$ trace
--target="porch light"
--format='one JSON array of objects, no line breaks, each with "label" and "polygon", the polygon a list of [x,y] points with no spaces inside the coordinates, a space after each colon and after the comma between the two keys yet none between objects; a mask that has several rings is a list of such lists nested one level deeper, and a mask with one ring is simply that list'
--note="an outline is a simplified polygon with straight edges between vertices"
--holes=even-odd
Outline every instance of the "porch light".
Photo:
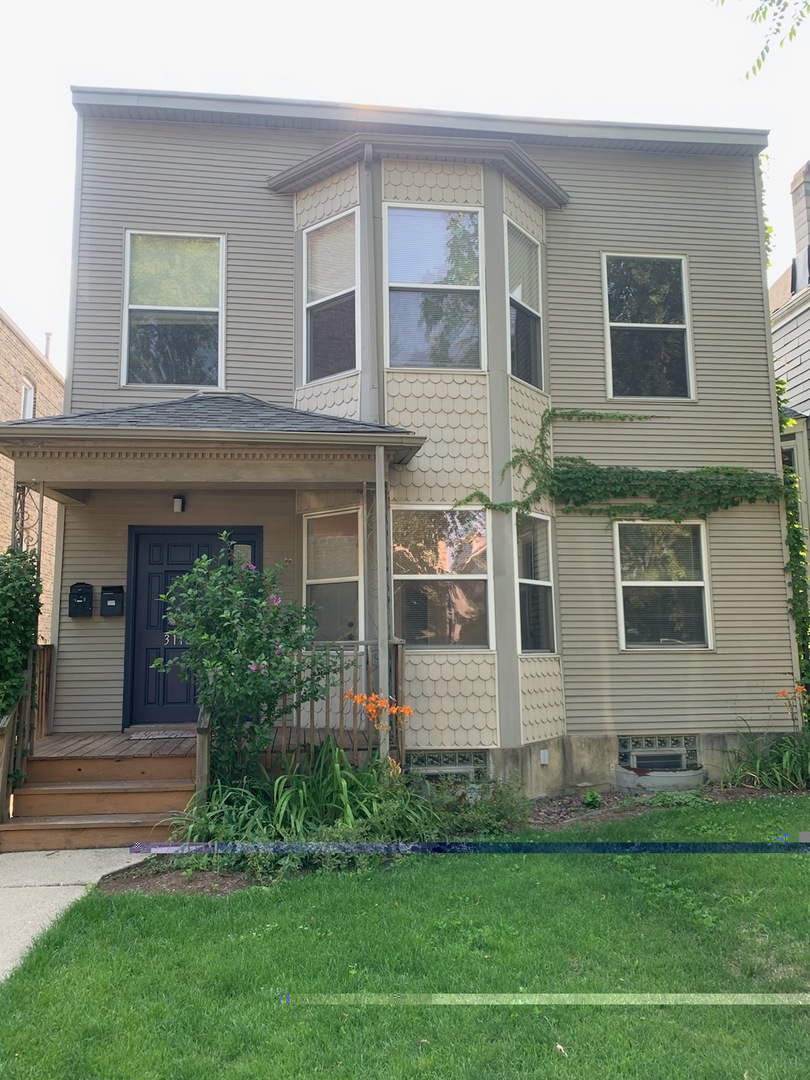
[{"label": "porch light", "polygon": [[184,512],[185,508],[185,500],[184,496],[180,495],[175,495],[173,498],[173,511],[179,513]]}]

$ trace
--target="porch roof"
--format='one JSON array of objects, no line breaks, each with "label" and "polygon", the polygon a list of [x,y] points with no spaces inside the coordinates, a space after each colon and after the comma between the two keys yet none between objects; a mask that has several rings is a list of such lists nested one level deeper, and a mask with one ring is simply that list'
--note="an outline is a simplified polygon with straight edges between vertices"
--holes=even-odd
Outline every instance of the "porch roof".
[{"label": "porch roof", "polygon": [[16,448],[35,444],[40,447],[115,439],[145,441],[201,443],[213,440],[242,443],[318,447],[330,445],[356,448],[382,446],[393,452],[392,459],[397,464],[407,463],[426,439],[406,429],[318,413],[272,404],[250,395],[219,392],[199,392],[187,397],[164,401],[0,423],[0,451],[9,454]]}]

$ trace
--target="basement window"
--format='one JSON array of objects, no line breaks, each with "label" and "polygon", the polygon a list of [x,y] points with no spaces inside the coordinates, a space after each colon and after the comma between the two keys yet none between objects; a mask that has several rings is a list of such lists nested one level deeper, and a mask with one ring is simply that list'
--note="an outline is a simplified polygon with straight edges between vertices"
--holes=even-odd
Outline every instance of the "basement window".
[{"label": "basement window", "polygon": [[668,735],[664,736],[619,736],[619,765],[634,769],[665,770],[680,770],[697,768],[699,764],[698,759],[697,735]]}]

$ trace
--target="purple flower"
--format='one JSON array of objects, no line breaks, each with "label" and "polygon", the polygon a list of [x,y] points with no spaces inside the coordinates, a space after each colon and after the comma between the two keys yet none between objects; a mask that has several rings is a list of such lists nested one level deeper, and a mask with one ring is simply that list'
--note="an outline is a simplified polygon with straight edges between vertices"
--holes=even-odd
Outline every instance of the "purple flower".
[{"label": "purple flower", "polygon": [[252,571],[256,569],[256,567],[253,563],[248,563],[247,565],[247,569]]},{"label": "purple flower", "polygon": [[282,597],[276,594],[268,594],[268,602],[273,606],[278,607],[282,602]]},{"label": "purple flower", "polygon": [[258,672],[262,674],[266,673],[267,669],[267,663],[263,661],[257,663],[251,663],[249,666],[249,670],[254,672]]},{"label": "purple flower", "polygon": [[280,642],[275,649],[275,654],[278,655],[283,655],[284,649],[284,645]]}]

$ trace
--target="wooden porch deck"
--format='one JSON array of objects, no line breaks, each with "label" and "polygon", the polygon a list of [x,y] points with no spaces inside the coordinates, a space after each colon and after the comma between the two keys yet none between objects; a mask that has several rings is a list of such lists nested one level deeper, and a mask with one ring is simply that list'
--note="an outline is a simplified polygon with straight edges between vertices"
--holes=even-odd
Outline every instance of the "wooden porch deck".
[{"label": "wooden porch deck", "polygon": [[86,733],[52,734],[35,738],[32,759],[55,758],[105,758],[194,757],[196,749],[196,736],[193,728],[180,729],[167,736],[165,732],[132,728],[125,732],[109,733],[90,732]]}]

